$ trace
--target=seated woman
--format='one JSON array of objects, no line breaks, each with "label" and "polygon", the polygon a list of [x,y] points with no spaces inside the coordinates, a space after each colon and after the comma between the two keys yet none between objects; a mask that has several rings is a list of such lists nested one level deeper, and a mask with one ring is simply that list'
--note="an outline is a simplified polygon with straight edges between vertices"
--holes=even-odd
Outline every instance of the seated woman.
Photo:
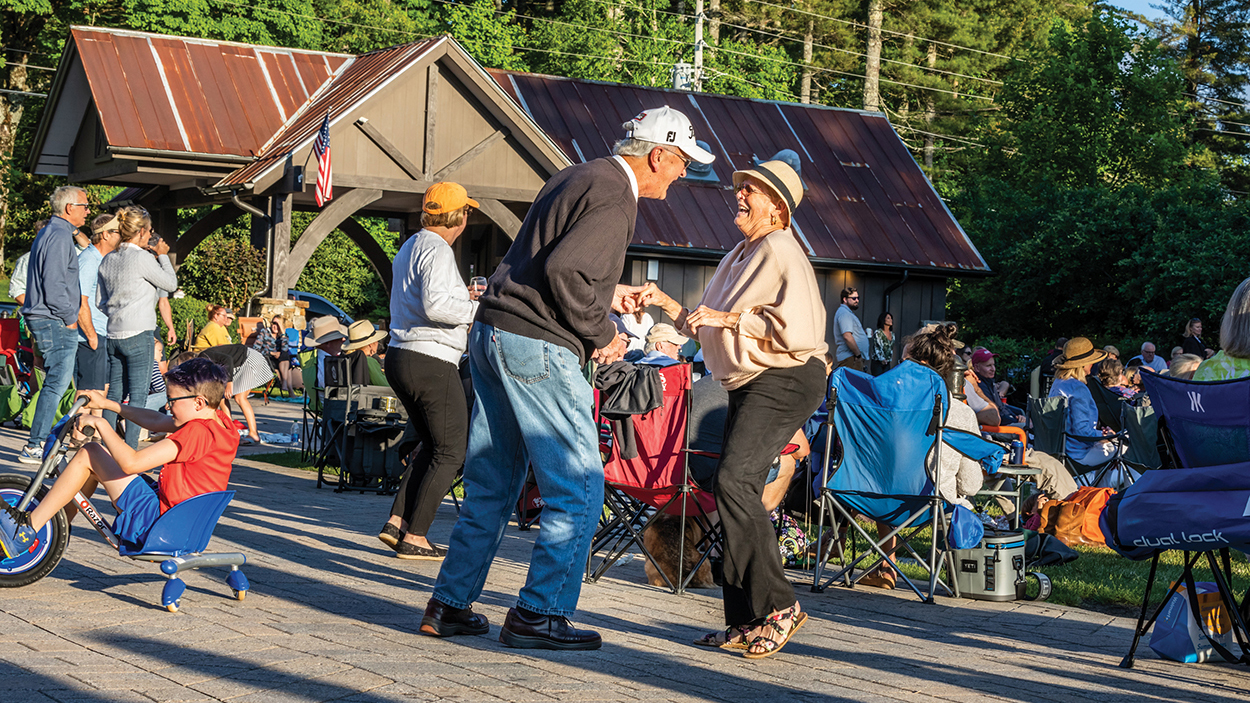
[{"label": "seated woman", "polygon": [[1202,362],[1202,359],[1196,355],[1190,354],[1181,354],[1174,358],[1169,368],[1168,375],[1174,378],[1185,379],[1187,380],[1192,378]]},{"label": "seated woman", "polygon": [[196,337],[192,346],[191,351],[199,352],[210,347],[228,345],[233,342],[227,329],[235,318],[235,313],[230,309],[219,305],[210,307],[209,320]]},{"label": "seated woman", "polygon": [[1098,365],[1098,381],[1106,388],[1127,399],[1134,397],[1138,391],[1129,386],[1125,377],[1123,364],[1117,359],[1108,357]]},{"label": "seated woman", "polygon": [[[1085,381],[1091,366],[1107,356],[1106,352],[1094,347],[1088,338],[1076,337],[1064,344],[1063,354],[1055,362],[1055,380],[1052,385],[1049,397],[1065,397],[1069,400],[1065,426],[1067,434],[1083,437],[1095,437],[1104,434],[1098,426],[1098,409]],[[1117,450],[1117,445],[1113,440],[1079,439],[1070,435],[1065,447],[1068,456],[1077,463],[1089,466],[1101,465],[1113,457]]]},{"label": "seated woman", "polygon": [[1228,380],[1250,376],[1250,277],[1240,283],[1230,298],[1220,325],[1220,346],[1223,348],[1201,364],[1192,378],[1199,381]]}]

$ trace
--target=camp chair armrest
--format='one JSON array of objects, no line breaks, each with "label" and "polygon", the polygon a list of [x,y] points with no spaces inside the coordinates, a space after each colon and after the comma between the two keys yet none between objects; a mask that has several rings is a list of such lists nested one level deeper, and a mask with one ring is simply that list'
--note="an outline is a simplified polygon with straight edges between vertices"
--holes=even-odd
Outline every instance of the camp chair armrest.
[{"label": "camp chair armrest", "polygon": [[1127,437],[1127,432],[1123,430],[1122,431],[1109,435],[1086,436],[1082,435],[1066,434],[1067,438],[1085,441],[1097,441],[1118,439]]},{"label": "camp chair armrest", "polygon": [[981,425],[980,429],[983,433],[998,434],[1006,434],[1015,435],[1023,445],[1026,449],[1029,445],[1026,432],[1022,428],[1011,425],[1005,426],[985,425]]}]

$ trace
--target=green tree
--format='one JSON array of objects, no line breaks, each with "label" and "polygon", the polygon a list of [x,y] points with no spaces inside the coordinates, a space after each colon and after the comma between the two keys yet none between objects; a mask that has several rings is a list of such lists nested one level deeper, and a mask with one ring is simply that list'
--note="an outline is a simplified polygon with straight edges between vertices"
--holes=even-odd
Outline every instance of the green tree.
[{"label": "green tree", "polygon": [[517,55],[515,47],[525,45],[526,31],[515,22],[514,12],[497,13],[495,3],[491,0],[472,0],[472,2],[454,4],[448,9],[443,20],[447,31],[480,63],[487,67],[512,70],[524,70],[526,66],[522,57]]},{"label": "green tree", "polygon": [[1201,156],[1189,146],[1190,123],[1184,118],[1183,80],[1174,62],[1159,42],[1132,31],[1127,23],[1098,12],[1082,26],[1076,27],[1057,20],[1046,45],[1018,64],[1005,80],[999,100],[1003,117],[995,170],[1021,183],[1044,181],[1075,187],[1105,184],[1114,188],[1132,183],[1157,185],[1186,179],[1192,175],[1186,167]]},{"label": "green tree", "polygon": [[179,265],[179,284],[189,296],[240,310],[253,296],[264,288],[266,265],[264,253],[250,245],[246,231],[238,225],[230,225],[207,238]]}]

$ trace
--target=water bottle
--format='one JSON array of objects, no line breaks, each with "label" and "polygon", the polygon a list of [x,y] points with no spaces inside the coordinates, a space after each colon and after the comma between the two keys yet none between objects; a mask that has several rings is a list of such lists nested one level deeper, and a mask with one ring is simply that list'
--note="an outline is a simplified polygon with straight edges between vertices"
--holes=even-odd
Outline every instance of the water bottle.
[{"label": "water bottle", "polygon": [[1018,440],[1014,440],[1011,444],[1011,464],[1016,465],[1024,465],[1024,448],[1022,442]]},{"label": "water bottle", "polygon": [[300,434],[302,423],[301,421],[296,421],[292,423],[290,430],[291,444],[299,444],[300,440]]}]

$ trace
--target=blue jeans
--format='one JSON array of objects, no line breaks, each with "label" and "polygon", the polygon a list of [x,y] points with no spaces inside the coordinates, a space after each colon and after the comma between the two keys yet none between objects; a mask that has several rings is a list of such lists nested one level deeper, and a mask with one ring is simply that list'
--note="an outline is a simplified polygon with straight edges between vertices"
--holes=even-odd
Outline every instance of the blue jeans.
[{"label": "blue jeans", "polygon": [[[109,361],[109,386],[107,398],[118,403],[128,397],[127,405],[139,408],[145,407],[152,376],[155,353],[153,331],[149,330],[123,339],[108,338],[107,345]],[[133,448],[137,448],[141,428],[136,423],[126,422],[125,441]],[[117,413],[105,412],[104,417],[111,423],[116,423]]]},{"label": "blue jeans", "polygon": [[527,467],[532,467],[545,504],[527,578],[516,605],[540,614],[571,616],[576,609],[589,548],[603,505],[604,475],[593,416],[593,390],[581,374],[577,356],[565,347],[499,330],[479,322],[474,324],[469,339],[470,364],[476,397],[470,427],[468,455],[463,474],[466,497],[434,588],[433,598],[453,607],[466,608],[478,599],[527,474]]},{"label": "blue jeans", "polygon": [[38,317],[27,317],[26,322],[43,358],[46,375],[38,398],[28,441],[28,447],[36,447],[41,444],[51,430],[60,401],[73,380],[78,341],[78,329],[69,329],[58,319]]}]

